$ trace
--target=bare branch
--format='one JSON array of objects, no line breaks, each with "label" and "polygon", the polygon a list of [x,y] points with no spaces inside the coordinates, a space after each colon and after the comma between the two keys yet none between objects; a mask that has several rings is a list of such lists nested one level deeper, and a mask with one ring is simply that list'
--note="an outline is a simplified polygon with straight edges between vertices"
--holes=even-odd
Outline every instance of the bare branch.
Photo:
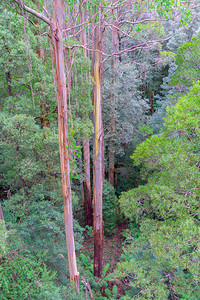
[{"label": "bare branch", "polygon": [[135,21],[123,20],[118,23],[120,24],[128,23],[134,25],[143,23],[150,22],[158,21],[160,22],[166,20],[163,18],[152,18],[147,19],[143,19],[138,21]]},{"label": "bare branch", "polygon": [[87,279],[87,283],[84,277],[82,276],[81,275],[82,281],[82,282],[84,285],[87,291],[88,290],[89,291],[91,299],[94,300],[94,298],[90,285],[88,280]]},{"label": "bare branch", "polygon": [[23,3],[22,1],[18,0],[12,0],[20,6],[18,7],[20,7],[29,13],[35,16],[43,21],[49,25],[51,25],[51,23],[50,19],[49,19],[42,14],[30,8],[24,4]]}]

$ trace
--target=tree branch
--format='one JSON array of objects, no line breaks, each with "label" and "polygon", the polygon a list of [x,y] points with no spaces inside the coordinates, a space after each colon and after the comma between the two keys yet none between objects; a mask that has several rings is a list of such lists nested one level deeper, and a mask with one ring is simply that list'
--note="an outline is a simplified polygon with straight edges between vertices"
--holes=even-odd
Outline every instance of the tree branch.
[{"label": "tree branch", "polygon": [[30,8],[24,4],[23,3],[22,1],[18,0],[12,0],[20,6],[18,7],[20,7],[29,13],[35,16],[43,21],[49,25],[51,25],[51,23],[50,19],[49,19],[42,14]]},{"label": "tree branch", "polygon": [[82,281],[82,283],[85,285],[86,291],[88,290],[90,294],[91,299],[94,300],[94,298],[90,285],[88,280],[87,279],[87,283],[84,277],[82,276],[81,275]]}]

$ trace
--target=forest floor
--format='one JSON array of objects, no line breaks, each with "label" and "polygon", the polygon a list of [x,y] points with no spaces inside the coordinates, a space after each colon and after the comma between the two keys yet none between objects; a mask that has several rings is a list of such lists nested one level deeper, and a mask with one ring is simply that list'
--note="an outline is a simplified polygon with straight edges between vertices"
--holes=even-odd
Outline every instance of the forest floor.
[{"label": "forest floor", "polygon": [[[111,271],[109,272],[113,272],[122,253],[122,247],[124,240],[124,239],[123,235],[125,227],[120,225],[118,225],[116,229],[116,233],[114,235],[110,236],[104,236],[103,257],[104,257],[103,266],[104,266],[109,263],[111,265],[109,270]],[[93,253],[93,237],[86,235],[83,243],[83,247],[81,252],[85,254],[87,256],[91,256],[91,253]]]},{"label": "forest floor", "polygon": [[[110,264],[110,265],[108,273],[112,273],[115,269],[118,262],[122,253],[122,248],[124,240],[124,235],[123,237],[124,230],[126,227],[126,225],[121,225],[121,224],[116,227],[116,233],[111,236],[104,236],[103,257],[103,268],[106,264]],[[91,256],[93,253],[93,237],[86,235],[83,243],[83,247],[81,252],[88,256],[92,257]],[[119,293],[120,293],[122,297],[124,290],[123,285],[119,283],[114,283],[115,284],[117,285]],[[109,286],[113,286],[113,282],[109,284]]]}]

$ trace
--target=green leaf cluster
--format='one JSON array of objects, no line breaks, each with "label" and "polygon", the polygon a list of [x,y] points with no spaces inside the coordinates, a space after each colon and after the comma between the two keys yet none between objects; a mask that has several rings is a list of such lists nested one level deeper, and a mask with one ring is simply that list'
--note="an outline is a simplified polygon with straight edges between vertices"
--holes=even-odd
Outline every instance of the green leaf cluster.
[{"label": "green leaf cluster", "polygon": [[59,288],[54,285],[55,274],[51,274],[47,269],[46,265],[40,263],[30,258],[30,253],[21,253],[11,252],[4,256],[0,258],[0,300],[9,299],[24,299],[22,300],[29,299],[62,299]]},{"label": "green leaf cluster", "polygon": [[150,38],[150,37],[159,38],[164,38],[166,35],[163,24],[157,21],[158,22],[147,22],[144,24],[140,23],[136,25],[132,26],[133,32],[132,34],[135,39]]},{"label": "green leaf cluster", "polygon": [[55,172],[59,173],[59,159],[57,134],[53,132],[50,128],[45,128],[45,130],[41,130],[39,126],[35,122],[34,117],[23,115],[11,115],[2,112],[0,120],[1,132],[1,139],[0,146],[2,155],[0,160],[1,166],[1,185],[5,185],[12,188],[12,190],[29,188],[33,185],[37,185],[41,181],[45,181],[51,168]]},{"label": "green leaf cluster", "polygon": [[176,56],[176,60],[177,68],[175,72],[171,77],[171,79],[170,84],[176,86],[180,87],[184,86],[185,87],[189,87],[191,86],[193,82],[200,79],[199,59],[200,53],[200,34],[196,35],[198,36],[193,37],[191,41],[189,41],[179,48]]}]

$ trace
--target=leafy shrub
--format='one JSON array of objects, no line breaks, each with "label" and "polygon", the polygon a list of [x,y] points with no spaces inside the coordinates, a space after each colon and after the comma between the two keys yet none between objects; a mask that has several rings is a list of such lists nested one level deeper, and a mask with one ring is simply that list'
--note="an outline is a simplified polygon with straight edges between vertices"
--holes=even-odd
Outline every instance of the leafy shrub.
[{"label": "leafy shrub", "polygon": [[[13,196],[9,201],[5,201],[4,212],[5,219],[9,221],[7,222],[8,232],[8,238],[11,249],[16,250],[23,247],[29,250],[35,258],[46,264],[50,271],[58,273],[56,278],[57,282],[65,285],[69,283],[67,261],[67,252],[64,223],[64,215],[61,201],[55,204],[49,201],[40,200],[36,197],[36,201],[28,202],[33,199],[26,200],[24,208],[25,210],[18,222],[16,225],[16,219],[11,216],[19,213],[14,211],[14,204],[17,197]],[[82,246],[81,243],[83,239],[83,230],[77,220],[74,220],[74,231],[76,251],[79,252]],[[23,202],[19,203],[19,207],[23,207]],[[38,189],[38,195],[42,196],[42,194]],[[10,201],[12,201],[12,206],[10,206]]]},{"label": "leafy shrub", "polygon": [[[81,253],[79,257],[79,261],[80,265],[79,266],[79,271],[80,269],[82,275],[88,280],[90,285],[95,299],[102,300],[107,298],[103,297],[101,293],[102,288],[106,290],[109,295],[113,293],[108,289],[108,282],[110,279],[109,275],[106,275],[109,273],[110,269],[110,265],[109,263],[104,266],[102,272],[102,278],[98,278],[93,275],[94,264],[92,259],[88,256],[87,256],[83,253]],[[116,291],[116,287],[115,289],[115,293]]]},{"label": "leafy shrub", "polygon": [[54,285],[55,274],[52,275],[46,268],[45,264],[42,265],[34,260],[27,256],[27,252],[25,255],[16,252],[12,252],[0,258],[0,299],[2,300],[13,299],[11,300],[40,299],[62,299],[59,288]]}]

